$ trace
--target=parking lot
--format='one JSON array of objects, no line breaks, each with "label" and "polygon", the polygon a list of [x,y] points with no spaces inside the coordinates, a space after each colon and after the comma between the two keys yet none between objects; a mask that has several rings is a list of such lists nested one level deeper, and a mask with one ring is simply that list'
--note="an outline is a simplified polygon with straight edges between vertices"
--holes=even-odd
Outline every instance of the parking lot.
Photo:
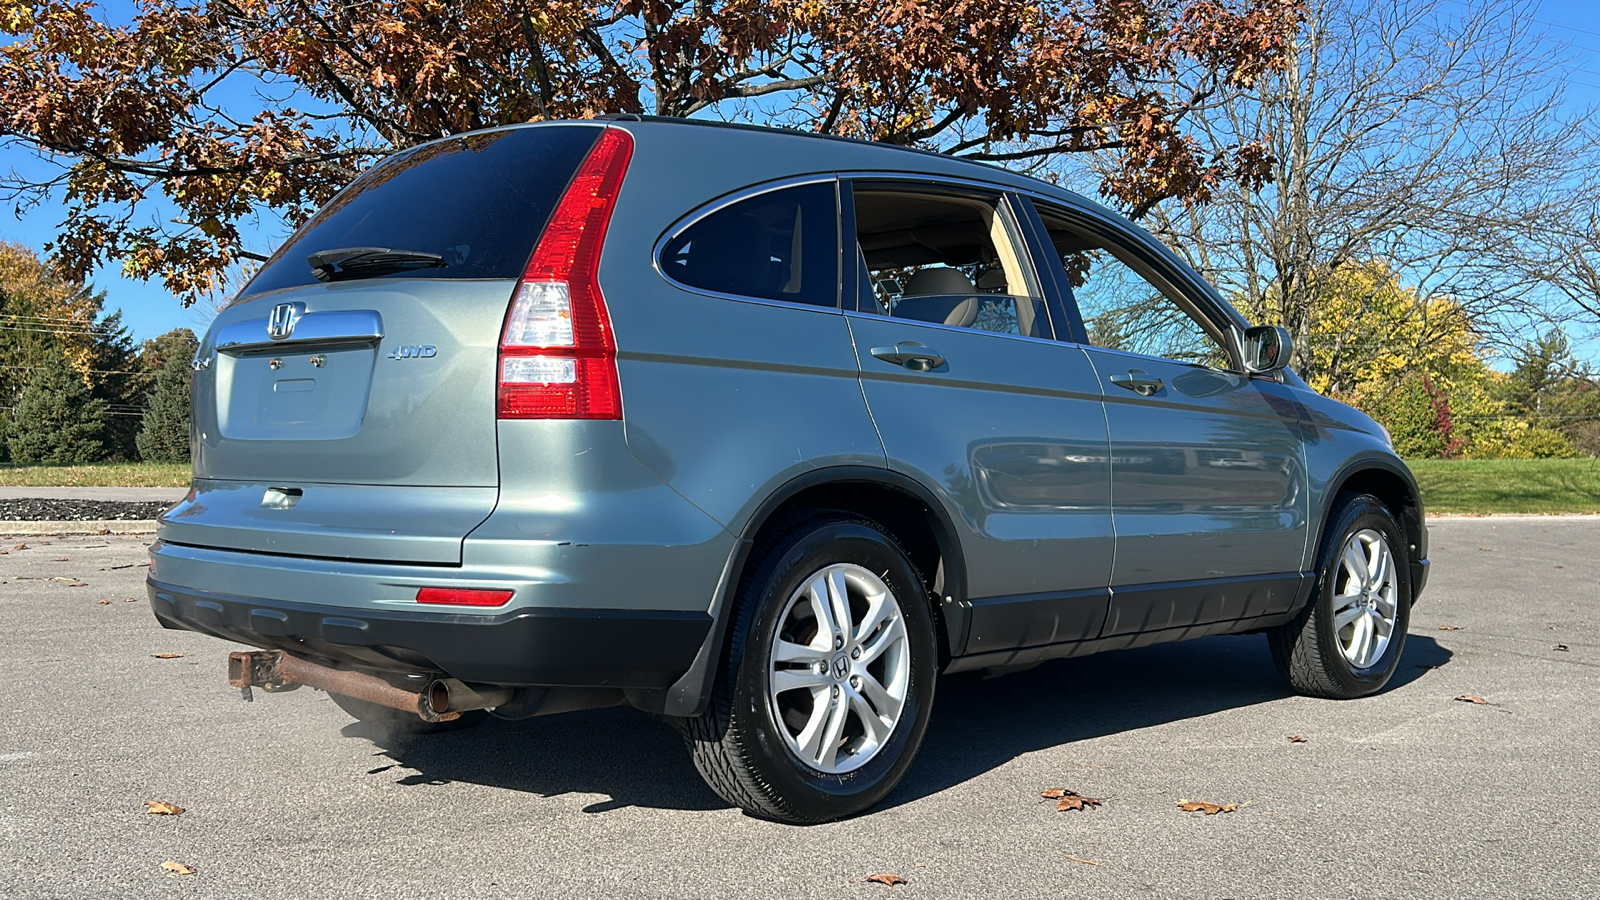
[{"label": "parking lot", "polygon": [[[705,789],[669,725],[624,708],[489,725],[460,733],[399,742],[354,723],[325,696],[308,689],[243,701],[224,682],[225,643],[157,627],[143,594],[145,537],[12,537],[0,545],[0,609],[8,639],[0,658],[0,896],[33,897],[855,897],[1594,897],[1600,890],[1600,784],[1595,768],[1600,732],[1600,624],[1596,615],[1600,519],[1468,518],[1432,522],[1434,569],[1394,684],[1380,697],[1342,703],[1291,697],[1279,684],[1261,637],[1220,638],[1054,663],[1002,679],[944,678],[927,741],[909,776],[882,807],[859,819],[803,829],[745,818]],[[1039,793],[1055,786],[1104,800],[1101,807],[1062,813]],[[1236,811],[1207,816],[1178,809],[1180,799],[1239,805]],[[184,807],[182,816],[147,815],[152,799]],[[907,882],[894,888],[863,881],[871,873],[896,873]],[[166,860],[193,866],[195,875],[167,875]]]}]

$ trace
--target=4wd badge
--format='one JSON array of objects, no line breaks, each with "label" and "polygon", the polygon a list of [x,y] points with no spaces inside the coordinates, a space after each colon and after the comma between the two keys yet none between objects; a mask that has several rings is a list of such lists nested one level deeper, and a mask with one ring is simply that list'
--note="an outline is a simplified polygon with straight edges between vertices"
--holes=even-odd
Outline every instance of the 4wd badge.
[{"label": "4wd badge", "polygon": [[431,358],[437,356],[437,347],[432,345],[406,345],[396,347],[386,355],[391,359],[408,359]]}]

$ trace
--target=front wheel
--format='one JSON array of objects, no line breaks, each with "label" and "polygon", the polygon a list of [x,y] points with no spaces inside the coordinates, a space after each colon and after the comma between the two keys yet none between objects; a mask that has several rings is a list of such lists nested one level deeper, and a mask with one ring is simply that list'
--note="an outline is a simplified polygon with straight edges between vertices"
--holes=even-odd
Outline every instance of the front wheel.
[{"label": "front wheel", "polygon": [[1283,676],[1300,694],[1335,699],[1348,699],[1367,695],[1382,689],[1395,671],[1405,641],[1412,602],[1408,547],[1403,533],[1386,507],[1377,498],[1363,494],[1345,494],[1336,499],[1323,539],[1312,601],[1291,622],[1267,634],[1274,660]]},{"label": "front wheel", "polygon": [[795,824],[822,822],[856,814],[878,802],[902,778],[923,738],[934,691],[937,652],[931,611],[921,577],[893,539],[872,522],[841,516],[796,521],[760,551],[739,593],[727,651],[706,713],[680,723],[698,770],[717,794],[755,816]]}]

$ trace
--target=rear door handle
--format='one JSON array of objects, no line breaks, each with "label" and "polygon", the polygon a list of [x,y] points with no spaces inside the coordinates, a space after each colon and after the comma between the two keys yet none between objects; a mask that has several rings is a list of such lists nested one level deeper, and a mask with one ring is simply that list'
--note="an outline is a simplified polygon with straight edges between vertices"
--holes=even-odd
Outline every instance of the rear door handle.
[{"label": "rear door handle", "polygon": [[1150,376],[1141,370],[1134,369],[1125,374],[1115,375],[1110,376],[1111,383],[1115,385],[1135,392],[1143,396],[1152,396],[1161,390],[1164,386],[1161,379]]},{"label": "rear door handle", "polygon": [[870,354],[881,360],[904,367],[910,370],[920,372],[928,372],[945,364],[946,360],[938,351],[916,342],[904,341],[892,346],[875,347],[870,349]]}]

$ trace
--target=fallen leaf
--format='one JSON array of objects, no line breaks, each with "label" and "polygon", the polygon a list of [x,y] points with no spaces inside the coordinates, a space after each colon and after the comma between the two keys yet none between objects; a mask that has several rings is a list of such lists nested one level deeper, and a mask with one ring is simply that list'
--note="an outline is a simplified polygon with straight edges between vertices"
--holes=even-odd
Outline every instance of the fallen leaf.
[{"label": "fallen leaf", "polygon": [[164,801],[144,801],[147,808],[147,814],[156,815],[169,815],[176,816],[184,813],[186,809]]},{"label": "fallen leaf", "polygon": [[195,875],[197,871],[194,867],[175,861],[167,861],[162,864],[162,868],[171,875],[184,876],[190,876]]},{"label": "fallen leaf", "polygon": [[1561,569],[1565,567],[1559,564],[1555,564],[1557,565],[1554,565],[1554,568]]},{"label": "fallen leaf", "polygon": [[1091,798],[1080,795],[1073,791],[1062,788],[1050,788],[1041,792],[1041,796],[1045,799],[1057,799],[1057,811],[1076,811],[1101,805],[1104,798]]},{"label": "fallen leaf", "polygon": [[1095,866],[1101,865],[1099,862],[1069,855],[1065,857],[1068,860],[1088,865]]},{"label": "fallen leaf", "polygon": [[1491,547],[1479,547],[1480,551],[1491,552],[1495,549]]},{"label": "fallen leaf", "polygon": [[13,549],[18,550],[22,550],[27,549],[27,545],[24,541],[24,543],[20,543],[16,545]]},{"label": "fallen leaf", "polygon": [[54,561],[69,561],[68,557],[57,557],[52,559]]},{"label": "fallen leaf", "polygon": [[132,597],[124,598],[124,602],[130,603],[137,602],[137,598]]},{"label": "fallen leaf", "polygon": [[906,879],[894,874],[884,873],[870,874],[865,878],[865,882],[872,883],[878,883],[890,886],[907,883]]},{"label": "fallen leaf", "polygon": [[165,652],[152,654],[152,658],[163,659],[170,659],[183,658],[184,654]]},{"label": "fallen leaf", "polygon": [[1568,645],[1560,643],[1553,645],[1552,650],[1556,651],[1565,652],[1569,651]]},{"label": "fallen leaf", "polygon": [[1303,743],[1307,742],[1307,739],[1300,735],[1297,734],[1288,736],[1287,740],[1291,743]]},{"label": "fallen leaf", "polygon": [[101,605],[109,605],[112,601],[108,599],[101,599],[95,602]]},{"label": "fallen leaf", "polygon": [[1201,812],[1208,816],[1220,813],[1231,813],[1237,811],[1239,804],[1218,804],[1206,801],[1179,800],[1177,806],[1184,812]]},{"label": "fallen leaf", "polygon": [[97,535],[109,535],[111,530],[102,528],[91,533]]},{"label": "fallen leaf", "polygon": [[1486,705],[1490,702],[1481,697],[1468,694],[1455,696],[1454,700],[1476,704]]},{"label": "fallen leaf", "polygon": [[1442,631],[1451,631],[1460,630],[1460,626],[1450,625],[1439,625],[1438,629]]}]

